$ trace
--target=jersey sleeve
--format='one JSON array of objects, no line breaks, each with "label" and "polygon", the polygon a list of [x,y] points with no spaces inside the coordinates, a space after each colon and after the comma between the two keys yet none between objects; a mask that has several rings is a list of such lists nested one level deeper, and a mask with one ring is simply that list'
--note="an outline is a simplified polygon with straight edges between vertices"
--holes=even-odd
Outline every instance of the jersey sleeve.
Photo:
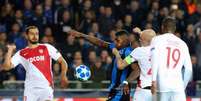
[{"label": "jersey sleeve", "polygon": [[15,66],[13,68],[20,64],[21,59],[19,58],[21,58],[19,52],[19,51],[13,55],[11,59],[12,66],[13,65]]},{"label": "jersey sleeve", "polygon": [[155,38],[153,38],[151,42],[151,51],[150,49],[151,53],[151,60],[152,74],[152,81],[156,81],[158,73],[158,60],[157,58],[158,56],[157,57],[158,53],[157,55],[158,51],[156,43],[157,43]]},{"label": "jersey sleeve", "polygon": [[186,55],[185,58],[186,56],[184,63],[184,70],[185,68],[184,73],[184,79],[183,77],[184,81],[183,79],[184,83],[184,84],[185,89],[188,83],[192,77],[192,65],[190,56],[189,51],[187,46],[184,48],[186,48],[185,52],[186,50],[185,55]]},{"label": "jersey sleeve", "polygon": [[54,47],[52,45],[46,44],[46,46],[47,46],[50,57],[56,61],[56,59],[57,61],[60,56],[61,58],[61,55],[59,51]]},{"label": "jersey sleeve", "polygon": [[140,48],[137,48],[135,49],[130,53],[131,54],[127,56],[124,60],[129,64],[130,64],[136,61],[140,58]]}]

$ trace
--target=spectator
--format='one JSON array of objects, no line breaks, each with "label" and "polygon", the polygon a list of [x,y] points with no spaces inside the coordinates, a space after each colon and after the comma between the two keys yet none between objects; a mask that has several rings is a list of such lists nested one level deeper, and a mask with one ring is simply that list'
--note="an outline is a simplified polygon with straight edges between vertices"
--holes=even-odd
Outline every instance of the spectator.
[{"label": "spectator", "polygon": [[44,35],[42,39],[45,41],[46,40],[47,40],[46,43],[49,43],[53,45],[55,44],[55,41],[53,36],[53,32],[51,27],[47,26],[48,27],[45,27],[44,31]]},{"label": "spectator", "polygon": [[196,23],[200,20],[201,16],[201,4],[197,4],[196,11],[194,11],[190,17],[189,16],[188,23],[192,23],[195,24]]},{"label": "spectator", "polygon": [[59,82],[60,80],[61,68],[59,64],[58,63],[54,63],[53,66],[53,72],[54,78],[53,78],[56,84],[55,83],[55,88],[59,88],[60,86]]},{"label": "spectator", "polygon": [[102,18],[105,14],[105,6],[101,5],[98,9],[98,11],[96,15],[97,19],[101,19],[101,16]]},{"label": "spectator", "polygon": [[149,13],[147,16],[146,20],[143,22],[142,23],[142,27],[145,29],[147,23],[150,23],[152,27],[150,27],[157,31],[159,30],[158,25],[158,23],[155,19],[154,21],[155,17],[154,19],[154,14],[153,13]]},{"label": "spectator", "polygon": [[2,23],[1,18],[0,20],[0,32],[6,32],[7,31],[6,26],[6,24]]},{"label": "spectator", "polygon": [[41,40],[41,43],[49,43],[49,40],[47,36],[43,36]]},{"label": "spectator", "polygon": [[159,1],[153,1],[151,7],[150,13],[152,13],[154,17],[154,20],[158,20],[157,19],[159,15]]},{"label": "spectator", "polygon": [[78,29],[79,30],[84,33],[88,33],[90,31],[90,27],[91,27],[93,22],[95,18],[95,13],[91,10],[89,10],[84,13],[84,17],[81,21],[80,25]]},{"label": "spectator", "polygon": [[33,4],[32,4],[31,0],[24,0],[24,12],[23,10],[24,18],[24,22],[26,26],[31,23],[31,19],[34,14],[32,8],[33,8]]},{"label": "spectator", "polygon": [[62,15],[62,19],[60,20],[59,21],[57,25],[57,33],[54,35],[57,41],[57,42],[62,43],[60,42],[64,42],[65,38],[66,35],[65,35],[68,30],[71,29],[72,25],[72,21],[70,13],[68,10],[64,10],[66,11],[63,11]]},{"label": "spectator", "polygon": [[[83,0],[83,2],[81,2],[79,10],[81,10],[79,12],[79,16],[81,20],[85,19],[87,17],[85,15],[87,11],[92,11],[92,1],[90,0]],[[84,15],[84,16],[83,17],[83,15]]]},{"label": "spectator", "polygon": [[114,11],[114,14],[117,16],[114,16],[116,20],[121,18],[125,15],[126,11],[125,13],[126,9],[126,3],[123,2],[123,0],[112,0],[111,3],[112,7]]},{"label": "spectator", "polygon": [[100,32],[103,34],[103,38],[106,39],[107,39],[108,35],[109,37],[109,32],[113,27],[112,28],[113,24],[114,26],[115,20],[112,14],[113,14],[112,8],[108,6],[109,7],[105,7],[105,15],[98,19],[99,26],[102,26],[100,28]]},{"label": "spectator", "polygon": [[140,8],[139,1],[137,0],[131,0],[131,2],[129,6],[131,7],[128,9],[128,13],[131,14],[133,20],[132,21],[132,25],[133,23],[134,27],[139,26],[141,26],[141,21],[144,21],[141,19],[145,19],[144,18],[145,13],[144,15],[145,12]]},{"label": "spectator", "polygon": [[21,31],[20,25],[16,22],[12,24],[11,30],[9,34],[8,33],[8,38],[9,42],[14,43],[14,42],[21,34],[20,30]]},{"label": "spectator", "polygon": [[90,30],[90,32],[94,33],[96,37],[97,37],[104,40],[102,37],[102,35],[99,30],[100,29],[98,23],[97,22],[93,22],[91,25]]},{"label": "spectator", "polygon": [[158,19],[159,26],[161,26],[162,21],[165,17],[169,16],[169,9],[166,7],[164,7],[160,9]]},{"label": "spectator", "polygon": [[100,59],[103,64],[103,65],[107,63],[107,59],[109,56],[109,55],[108,51],[103,49],[100,54]]},{"label": "spectator", "polygon": [[10,30],[10,29],[12,25],[12,20],[11,20],[14,14],[13,5],[9,4],[11,3],[6,3],[3,7],[2,5],[0,18],[2,23],[5,23],[7,30],[7,31]]},{"label": "spectator", "polygon": [[51,0],[45,0],[44,5],[44,14],[46,21],[47,19],[47,24],[53,24],[54,19],[53,14],[53,7],[52,9],[53,3],[52,5],[53,1]]},{"label": "spectator", "polygon": [[17,22],[20,26],[21,28],[25,28],[24,21],[23,11],[21,10],[16,10],[15,13],[14,18],[14,22]]},{"label": "spectator", "polygon": [[188,24],[190,25],[187,25],[187,30],[186,28],[187,31],[184,35],[183,39],[187,44],[188,45],[190,54],[195,54],[195,49],[196,45],[195,47],[197,41],[196,40],[196,36],[193,29],[193,25],[192,24]]},{"label": "spectator", "polygon": [[[37,4],[39,5],[36,5],[35,9],[34,14],[31,19],[31,21],[29,25],[34,25],[38,27],[40,31],[44,32],[42,31],[44,31],[43,28],[46,23],[47,25],[47,19],[43,16],[44,14],[43,10],[43,6],[41,4]],[[40,32],[40,36],[43,36],[42,32],[41,34]]]},{"label": "spectator", "polygon": [[188,14],[191,15],[196,12],[196,5],[194,1],[192,0],[184,0],[185,4],[186,5]]},{"label": "spectator", "polygon": [[123,30],[123,23],[121,19],[117,20],[117,21],[115,25],[115,28],[114,28],[116,32]]},{"label": "spectator", "polygon": [[69,15],[73,15],[73,11],[74,13],[73,8],[71,5],[71,4],[70,0],[61,0],[61,4],[56,8],[55,15],[55,19],[54,17],[55,21],[55,24],[58,24],[58,22],[62,21],[63,17],[62,19],[63,16],[62,16],[64,13],[64,11],[69,11]]},{"label": "spectator", "polygon": [[74,52],[78,51],[80,46],[79,46],[78,42],[76,42],[74,37],[72,35],[68,35],[66,38],[66,40],[64,44],[61,44],[61,46],[59,46],[61,50],[61,54],[62,52],[64,57],[68,62],[72,62]]},{"label": "spectator", "polygon": [[190,82],[189,83],[186,89],[187,93],[187,96],[195,96],[196,94],[196,79],[197,81],[199,77],[199,73],[201,72],[199,67],[197,67],[197,61],[195,56],[193,55],[192,54],[191,59],[193,67],[193,80]]},{"label": "spectator", "polygon": [[106,63],[104,67],[105,69],[106,67],[106,74],[107,72],[106,77],[107,80],[111,80],[111,76],[112,68],[112,58],[109,56],[108,55]]},{"label": "spectator", "polygon": [[115,30],[111,30],[109,34],[111,36],[106,39],[106,38],[103,39],[109,42],[114,42],[116,37],[115,33],[117,32]]},{"label": "spectator", "polygon": [[0,32],[0,47],[5,47],[7,43],[7,34],[4,32]]},{"label": "spectator", "polygon": [[129,14],[128,14],[124,16],[124,25],[123,29],[124,29],[131,33],[133,28],[135,27],[132,25],[132,16]]},{"label": "spectator", "polygon": [[16,50],[19,50],[26,47],[28,43],[27,42],[26,38],[26,34],[27,33],[23,32],[22,33],[21,32],[19,36],[15,38],[14,42],[16,46]]},{"label": "spectator", "polygon": [[94,81],[92,86],[90,87],[93,88],[102,88],[102,84],[101,81],[106,80],[106,74],[105,69],[104,69],[100,58],[96,58],[94,66],[91,67],[91,77],[92,81]]},{"label": "spectator", "polygon": [[[184,33],[185,30],[186,28],[186,20],[184,19],[184,12],[182,10],[178,10],[176,11],[176,20],[177,20],[177,32],[179,32],[179,33]],[[184,35],[182,34],[182,35]],[[184,37],[182,36],[182,37]]]},{"label": "spectator", "polygon": [[201,31],[198,37],[198,43],[197,43],[195,48],[196,52],[197,61],[198,67],[201,67],[201,53],[200,55],[201,49]]},{"label": "spectator", "polygon": [[75,71],[76,67],[77,67],[84,64],[82,58],[82,53],[80,51],[76,51],[74,54],[73,58],[73,62],[71,63],[69,67],[70,67],[70,69],[68,73],[68,78],[71,80],[75,80],[76,78],[74,76]]},{"label": "spectator", "polygon": [[77,51],[74,53],[73,60],[71,67],[75,69],[76,67],[81,65],[84,64],[82,58],[82,53],[79,51]]},{"label": "spectator", "polygon": [[96,51],[94,50],[90,50],[88,55],[88,59],[87,64],[89,67],[95,66],[94,65],[96,61],[97,55],[96,56]]},{"label": "spectator", "polygon": [[198,66],[197,58],[194,54],[193,56],[192,54],[191,59],[193,67],[193,81],[201,80],[200,74],[201,72],[201,67]]}]

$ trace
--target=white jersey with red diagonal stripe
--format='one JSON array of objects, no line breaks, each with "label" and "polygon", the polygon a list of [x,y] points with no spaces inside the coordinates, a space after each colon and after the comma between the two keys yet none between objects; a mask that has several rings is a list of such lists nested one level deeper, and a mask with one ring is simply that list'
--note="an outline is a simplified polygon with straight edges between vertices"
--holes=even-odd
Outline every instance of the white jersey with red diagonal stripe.
[{"label": "white jersey with red diagonal stripe", "polygon": [[45,88],[50,86],[53,85],[53,78],[51,65],[51,61],[52,59],[57,60],[61,55],[54,47],[48,44],[40,44],[35,48],[28,48],[28,47],[23,49],[19,51],[12,57],[11,62],[14,66],[15,68],[18,64],[22,64],[26,71],[25,88],[34,87],[36,87]]}]

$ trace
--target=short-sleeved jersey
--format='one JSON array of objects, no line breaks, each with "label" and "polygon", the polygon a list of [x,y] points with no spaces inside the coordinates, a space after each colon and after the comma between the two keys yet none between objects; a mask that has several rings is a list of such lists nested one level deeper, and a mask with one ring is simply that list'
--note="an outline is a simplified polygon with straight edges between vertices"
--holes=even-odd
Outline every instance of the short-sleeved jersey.
[{"label": "short-sleeved jersey", "polygon": [[183,79],[182,71],[183,65],[185,69],[189,71],[192,71],[192,65],[190,57],[188,48],[185,42],[184,43],[181,39],[174,35],[170,33],[165,33],[167,34],[160,35],[153,38],[151,44],[151,54],[152,68],[153,74],[152,81],[156,81],[158,85],[158,88],[159,92],[179,91],[183,91],[185,88],[184,80]]},{"label": "short-sleeved jersey", "polygon": [[25,87],[38,87],[45,88],[49,86],[53,86],[53,76],[52,72],[51,63],[52,59],[57,60],[61,55],[54,47],[48,44],[40,44],[35,48],[28,48],[28,47],[18,51],[13,57],[12,56],[11,62],[14,66],[14,67],[18,65],[18,64],[22,64],[26,71]]},{"label": "short-sleeved jersey", "polygon": [[151,59],[150,46],[146,46],[148,47],[139,47],[132,51],[130,55],[125,58],[124,60],[126,60],[128,64],[130,64],[136,61],[138,61],[138,65],[139,65],[141,71],[140,72],[140,77],[138,81],[138,86],[142,88],[149,86],[151,86],[152,75],[151,72],[152,72],[151,68],[152,70],[151,65]]}]

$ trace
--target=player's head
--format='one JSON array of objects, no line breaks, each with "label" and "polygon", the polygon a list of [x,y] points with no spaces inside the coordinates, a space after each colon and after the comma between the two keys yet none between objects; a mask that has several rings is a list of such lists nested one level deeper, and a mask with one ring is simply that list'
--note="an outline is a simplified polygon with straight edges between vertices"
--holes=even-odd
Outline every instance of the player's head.
[{"label": "player's head", "polygon": [[124,30],[123,30],[116,32],[116,37],[114,42],[116,46],[118,49],[121,48],[128,46],[129,42],[128,36],[128,32]]},{"label": "player's head", "polygon": [[174,33],[176,30],[176,20],[174,18],[170,17],[167,17],[162,21],[161,30],[163,34],[166,33]]},{"label": "player's head", "polygon": [[153,37],[157,35],[156,34],[154,30],[150,29],[145,29],[147,30],[143,30],[140,35],[140,42],[142,46],[146,46],[150,45],[150,43]]},{"label": "player's head", "polygon": [[39,31],[37,27],[35,26],[28,26],[26,29],[27,38],[29,43],[32,44],[37,44],[39,41]]}]

